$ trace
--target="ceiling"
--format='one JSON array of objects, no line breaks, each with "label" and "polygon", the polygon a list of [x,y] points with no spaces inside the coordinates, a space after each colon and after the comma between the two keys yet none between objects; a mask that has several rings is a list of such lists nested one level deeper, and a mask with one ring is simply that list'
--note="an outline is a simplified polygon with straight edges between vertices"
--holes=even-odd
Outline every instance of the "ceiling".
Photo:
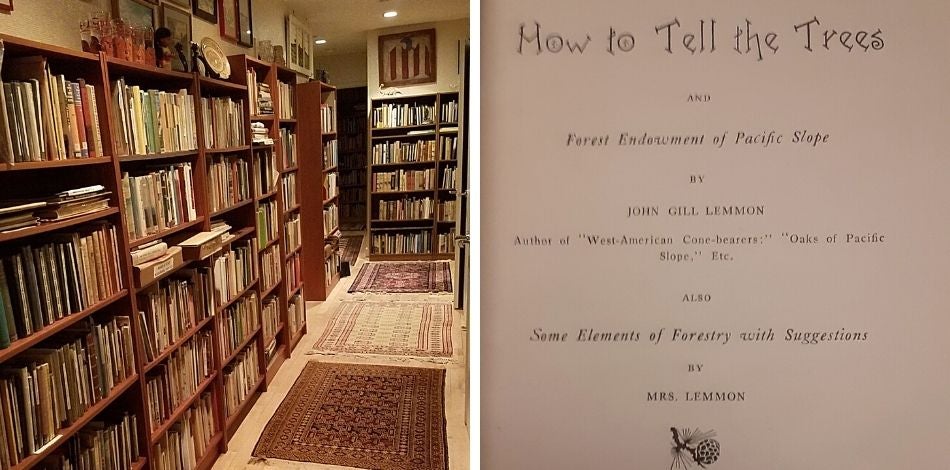
[{"label": "ceiling", "polygon": [[[469,0],[284,0],[296,16],[308,19],[311,33],[316,37],[326,39],[327,43],[323,45],[314,45],[314,56],[323,56],[366,51],[366,31],[397,26],[465,18],[469,16]],[[383,18],[383,12],[394,10],[398,12],[398,16],[394,18]]]}]

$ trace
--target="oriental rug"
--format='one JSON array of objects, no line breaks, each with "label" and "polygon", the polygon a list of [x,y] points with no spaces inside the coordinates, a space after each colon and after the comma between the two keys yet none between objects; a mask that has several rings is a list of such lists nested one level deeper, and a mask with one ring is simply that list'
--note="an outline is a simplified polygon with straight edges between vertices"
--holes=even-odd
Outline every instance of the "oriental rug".
[{"label": "oriental rug", "polygon": [[452,292],[452,280],[449,262],[378,262],[376,263],[365,263],[348,291],[350,293],[364,292],[369,293],[419,293]]},{"label": "oriental rug", "polygon": [[355,266],[358,259],[363,237],[362,235],[350,235],[342,237],[340,241],[341,247],[340,246],[341,260],[349,262],[350,266]]},{"label": "oriental rug", "polygon": [[379,470],[448,470],[448,458],[444,406],[444,369],[414,368],[374,365],[309,362],[261,434],[253,453],[255,457],[280,459]]},{"label": "oriental rug", "polygon": [[364,302],[342,301],[337,308],[324,332],[314,346],[315,351],[327,351],[344,353],[426,357],[451,357],[453,352],[452,337],[452,321],[453,309],[448,303],[407,302]]}]

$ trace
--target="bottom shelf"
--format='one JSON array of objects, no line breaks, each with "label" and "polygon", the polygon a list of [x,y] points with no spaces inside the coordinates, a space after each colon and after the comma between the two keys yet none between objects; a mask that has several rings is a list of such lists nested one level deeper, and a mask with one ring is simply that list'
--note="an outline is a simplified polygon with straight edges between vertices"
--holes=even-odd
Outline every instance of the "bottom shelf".
[{"label": "bottom shelf", "polygon": [[267,367],[266,374],[266,383],[270,385],[280,368],[288,357],[286,345],[280,345],[275,351],[273,357]]},{"label": "bottom shelf", "polygon": [[232,437],[260,395],[261,386],[265,383],[265,376],[263,375],[250,390],[244,402],[240,405],[235,413],[228,417],[226,421],[225,432],[228,440]]},{"label": "bottom shelf", "polygon": [[304,324],[298,332],[291,338],[289,351],[292,352],[305,334],[307,329],[306,324]]},{"label": "bottom shelf", "polygon": [[200,459],[195,467],[195,470],[207,470],[212,468],[217,459],[222,453],[220,446],[223,434],[220,430],[211,440],[206,448],[205,454]]}]

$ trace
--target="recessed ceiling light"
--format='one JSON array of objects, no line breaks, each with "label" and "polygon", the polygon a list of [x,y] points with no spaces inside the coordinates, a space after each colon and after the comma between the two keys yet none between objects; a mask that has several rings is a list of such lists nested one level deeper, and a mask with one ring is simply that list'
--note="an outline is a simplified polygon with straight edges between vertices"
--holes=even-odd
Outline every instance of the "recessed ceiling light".
[{"label": "recessed ceiling light", "polygon": [[395,11],[388,11],[383,14],[383,16],[386,18],[392,18],[397,16],[399,14]]},{"label": "recessed ceiling light", "polygon": [[327,40],[325,39],[316,39],[315,42],[315,44],[321,45],[327,43]]}]

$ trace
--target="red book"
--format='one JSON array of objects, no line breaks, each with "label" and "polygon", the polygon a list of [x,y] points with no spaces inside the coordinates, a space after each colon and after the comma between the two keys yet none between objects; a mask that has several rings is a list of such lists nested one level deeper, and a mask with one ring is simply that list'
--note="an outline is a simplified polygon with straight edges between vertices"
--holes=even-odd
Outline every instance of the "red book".
[{"label": "red book", "polygon": [[95,148],[95,140],[93,137],[95,132],[94,127],[94,122],[91,109],[92,105],[91,99],[89,95],[85,80],[81,78],[77,80],[81,98],[82,114],[82,121],[84,125],[84,132],[81,131],[80,136],[86,143],[88,151],[88,155],[91,159],[100,155],[99,149]]},{"label": "red book", "polygon": [[86,130],[86,122],[83,111],[83,95],[81,92],[79,83],[73,82],[69,82],[67,85],[71,87],[76,117],[76,122],[73,124],[78,128],[79,139],[81,147],[81,157],[89,157],[89,149]]}]

